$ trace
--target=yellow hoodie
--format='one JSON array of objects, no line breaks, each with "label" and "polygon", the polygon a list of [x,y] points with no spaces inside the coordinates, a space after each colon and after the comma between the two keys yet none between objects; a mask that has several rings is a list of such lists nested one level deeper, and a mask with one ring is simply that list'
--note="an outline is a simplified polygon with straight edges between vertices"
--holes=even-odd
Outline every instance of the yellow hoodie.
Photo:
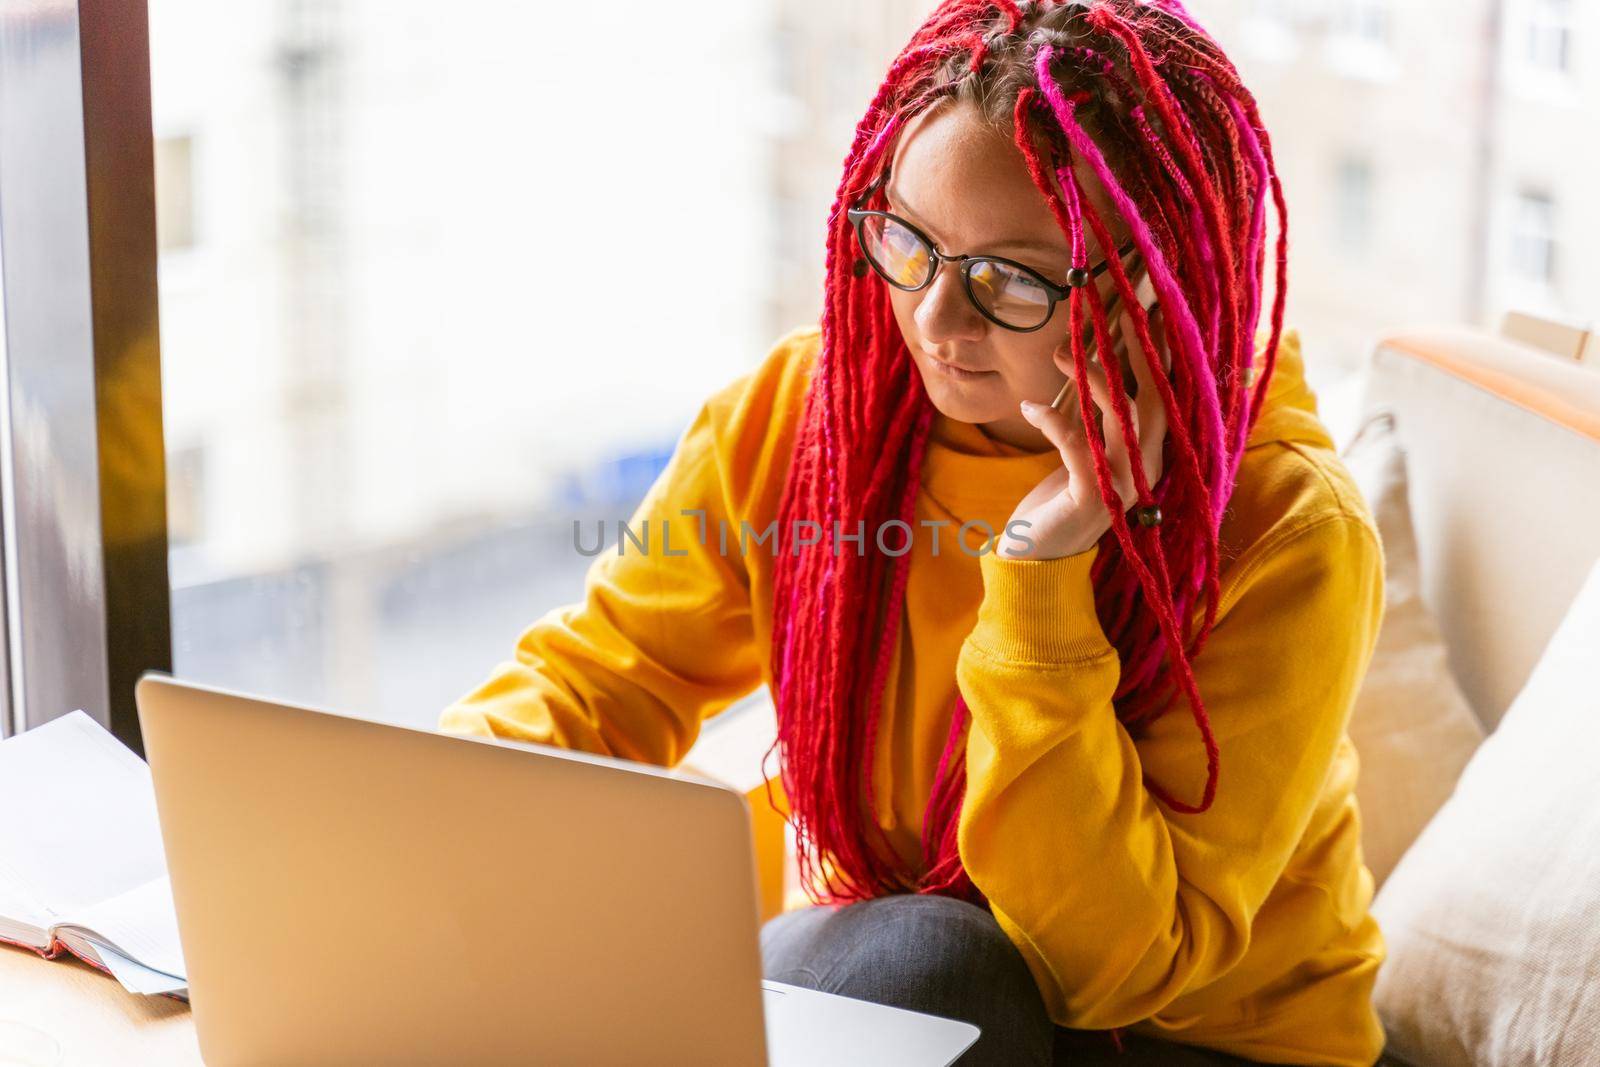
[{"label": "yellow hoodie", "polygon": [[[1113,716],[1121,664],[1096,615],[1089,569],[1099,549],[1053,560],[1012,560],[978,552],[986,533],[975,526],[960,549],[957,528],[975,519],[1000,532],[1022,496],[1061,463],[1057,452],[1027,452],[993,441],[976,426],[937,416],[925,461],[901,632],[884,700],[874,779],[882,826],[909,858],[920,855],[920,822],[959,687],[972,712],[958,844],[966,870],[1031,968],[1055,1023],[1084,1030],[1117,1026],[1267,1062],[1368,1066],[1377,1059],[1385,1038],[1369,996],[1386,947],[1368,908],[1375,885],[1362,860],[1354,786],[1359,762],[1345,728],[1383,616],[1383,553],[1371,516],[1319,418],[1304,377],[1298,332],[1285,334],[1264,410],[1250,437],[1223,526],[1219,620],[1193,667],[1221,753],[1215,804],[1199,816],[1172,813],[1146,791],[1145,774],[1185,801],[1198,799],[1206,778],[1204,748],[1184,697],[1135,742]],[[775,519],[820,330],[808,325],[781,337],[760,365],[708,399],[629,524],[650,530],[648,554],[629,542],[591,564],[583,602],[551,609],[521,634],[511,659],[442,714],[442,729],[517,738],[673,766],[686,755],[702,721],[771,679],[772,540],[755,540]]]}]

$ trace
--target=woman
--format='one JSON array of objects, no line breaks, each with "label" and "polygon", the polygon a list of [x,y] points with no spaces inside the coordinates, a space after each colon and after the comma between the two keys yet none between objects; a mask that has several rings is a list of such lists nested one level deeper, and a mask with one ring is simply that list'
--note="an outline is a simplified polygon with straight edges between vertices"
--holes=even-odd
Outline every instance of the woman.
[{"label": "woman", "polygon": [[[674,765],[692,744],[701,721],[766,682],[777,704],[779,768],[809,901],[768,922],[761,938],[768,977],[978,1022],[984,1032],[963,1063],[1374,1063],[1384,1037],[1368,996],[1384,951],[1361,854],[1347,718],[1382,616],[1382,552],[1370,516],[1316,414],[1293,331],[1283,332],[1287,220],[1265,130],[1231,63],[1175,0],[1047,4],[946,0],[917,29],[858,128],[829,223],[826,300],[821,324],[787,333],[758,367],[708,400],[630,524],[658,538],[655,551],[601,556],[590,571],[585,602],[553,610],[522,634],[514,659],[445,712],[441,725]],[[1279,217],[1270,325],[1261,330],[1267,199]]]}]

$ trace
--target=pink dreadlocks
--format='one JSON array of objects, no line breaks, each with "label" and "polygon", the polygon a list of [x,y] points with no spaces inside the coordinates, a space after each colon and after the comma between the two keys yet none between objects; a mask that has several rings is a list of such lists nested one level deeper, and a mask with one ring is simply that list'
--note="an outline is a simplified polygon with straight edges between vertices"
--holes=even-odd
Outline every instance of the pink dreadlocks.
[{"label": "pink dreadlocks", "polygon": [[[822,340],[784,492],[779,528],[876,529],[889,520],[911,521],[934,410],[899,331],[881,278],[854,270],[845,208],[865,191],[909,119],[943,100],[967,101],[1014,141],[1081,267],[1088,264],[1087,228],[1103,250],[1114,243],[1072,168],[1077,160],[1093,172],[1133,235],[1163,310],[1160,327],[1172,369],[1149,359],[1169,425],[1163,474],[1153,487],[1141,461],[1103,299],[1093,285],[1074,288],[1069,301],[1071,352],[1084,423],[1093,426],[1084,335],[1090,327],[1107,366],[1113,412],[1128,442],[1140,505],[1158,504],[1166,520],[1158,526],[1129,525],[1117,499],[1101,433],[1088,432],[1100,489],[1113,521],[1092,569],[1096,611],[1123,663],[1114,712],[1133,736],[1185,695],[1205,746],[1208,773],[1197,800],[1183,800],[1147,777],[1151,793],[1176,812],[1204,813],[1217,791],[1219,753],[1190,665],[1215,623],[1218,604],[1218,537],[1248,432],[1259,414],[1276,359],[1287,283],[1287,213],[1266,130],[1232,63],[1176,0],[1094,0],[1078,3],[947,0],[931,13],[899,55],[857,128],[829,219]],[[801,870],[816,899],[836,903],[899,892],[944,893],[983,903],[956,850],[956,830],[965,787],[963,749],[968,712],[959,695],[923,820],[923,864],[914,870],[891,847],[877,822],[870,780],[884,687],[901,619],[910,555],[786,550],[781,535],[775,576],[774,675],[783,780],[797,832]],[[1259,381],[1250,372],[1263,288],[1266,198],[1269,190],[1278,218],[1271,332]],[[1122,263],[1110,256],[1112,280],[1145,354],[1159,351]],[[1204,622],[1191,637],[1184,624],[1203,596]]]}]

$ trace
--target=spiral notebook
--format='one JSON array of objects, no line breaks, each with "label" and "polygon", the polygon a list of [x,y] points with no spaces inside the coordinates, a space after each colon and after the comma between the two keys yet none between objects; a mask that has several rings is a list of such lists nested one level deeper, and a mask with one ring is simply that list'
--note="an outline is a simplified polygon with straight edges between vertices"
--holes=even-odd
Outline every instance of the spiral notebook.
[{"label": "spiral notebook", "polygon": [[185,972],[149,770],[143,761],[80,709],[0,742],[0,939],[55,959],[65,951],[116,977],[130,992],[187,998]]}]

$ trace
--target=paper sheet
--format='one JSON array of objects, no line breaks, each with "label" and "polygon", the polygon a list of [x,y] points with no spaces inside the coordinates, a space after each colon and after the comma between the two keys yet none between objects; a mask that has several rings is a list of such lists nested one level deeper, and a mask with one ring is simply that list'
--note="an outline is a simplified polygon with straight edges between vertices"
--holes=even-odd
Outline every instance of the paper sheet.
[{"label": "paper sheet", "polygon": [[185,980],[146,967],[128,958],[109,946],[95,943],[93,947],[100,960],[120,983],[131,992],[148,995],[176,992],[186,989]]}]

